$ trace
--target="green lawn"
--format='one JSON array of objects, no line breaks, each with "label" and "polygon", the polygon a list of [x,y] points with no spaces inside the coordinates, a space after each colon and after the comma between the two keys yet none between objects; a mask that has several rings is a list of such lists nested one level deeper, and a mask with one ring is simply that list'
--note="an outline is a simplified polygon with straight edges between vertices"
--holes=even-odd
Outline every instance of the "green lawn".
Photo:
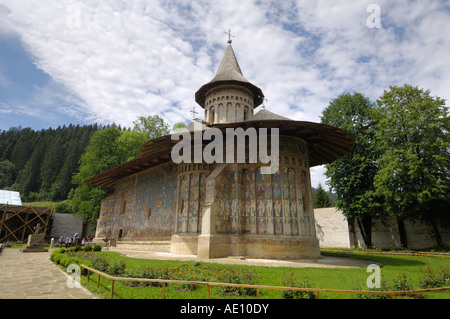
[{"label": "green lawn", "polygon": [[58,202],[48,201],[38,201],[36,202],[25,202],[21,204],[24,206],[42,207],[48,207],[52,206]]},{"label": "green lawn", "polygon": [[[110,263],[124,261],[128,270],[146,267],[159,267],[163,269],[177,267],[191,272],[191,280],[199,280],[198,277],[205,275],[207,282],[213,274],[227,270],[231,271],[247,272],[252,274],[253,284],[276,286],[283,286],[283,280],[288,274],[293,274],[293,278],[307,277],[313,288],[349,290],[367,290],[366,283],[369,274],[365,268],[352,269],[308,268],[296,268],[249,266],[236,266],[178,261],[171,261],[140,259],[125,257],[116,252],[100,252],[110,259]],[[449,274],[450,258],[446,257],[394,256],[386,255],[373,255],[361,253],[324,252],[323,255],[357,258],[373,261],[382,264],[381,271],[382,281],[392,287],[396,279],[403,275],[411,289],[419,289],[422,281],[429,271],[436,275],[444,268]],[[162,287],[130,287],[129,283],[121,282],[115,282],[114,291],[114,298],[128,299],[153,298],[161,298]],[[206,286],[200,286],[192,291],[186,291],[186,287],[173,284],[169,284],[165,290],[165,298],[184,299],[206,298]],[[105,278],[101,278],[100,287],[97,289],[97,274],[92,274],[88,284],[85,276],[80,280],[88,289],[104,298],[109,298],[110,288],[110,281]],[[217,287],[211,287],[211,298],[255,298],[254,294],[250,296],[236,295],[223,292],[223,288]],[[334,299],[357,298],[354,294],[320,293],[320,299]],[[277,299],[281,297],[281,291],[273,290],[261,290],[259,298]],[[450,299],[450,291],[435,293],[427,293],[422,296],[426,298],[435,299]]]}]

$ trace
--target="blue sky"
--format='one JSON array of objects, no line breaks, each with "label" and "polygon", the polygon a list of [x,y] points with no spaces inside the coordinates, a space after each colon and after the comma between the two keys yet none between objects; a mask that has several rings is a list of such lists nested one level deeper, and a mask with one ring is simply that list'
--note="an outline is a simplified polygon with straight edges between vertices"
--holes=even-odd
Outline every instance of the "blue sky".
[{"label": "blue sky", "polygon": [[[137,116],[160,114],[171,124],[180,121],[188,122],[191,117],[190,109],[195,106],[194,93],[202,85],[212,79],[225,50],[228,28],[234,34],[233,47],[245,77],[264,91],[267,109],[292,119],[319,122],[321,113],[331,100],[343,92],[359,91],[374,101],[391,85],[411,84],[430,90],[431,94],[446,99],[450,97],[450,5],[448,1],[427,0],[413,1],[336,0],[274,1],[267,0],[251,1],[243,0],[213,1],[208,0],[184,1],[138,0],[134,1],[30,0],[3,0],[0,4],[0,131],[17,125],[39,129],[71,124],[115,123],[130,127]],[[367,11],[369,4],[376,4],[380,10],[380,28],[370,28],[367,22],[373,11]],[[323,167],[312,169],[312,184],[324,183]]]}]

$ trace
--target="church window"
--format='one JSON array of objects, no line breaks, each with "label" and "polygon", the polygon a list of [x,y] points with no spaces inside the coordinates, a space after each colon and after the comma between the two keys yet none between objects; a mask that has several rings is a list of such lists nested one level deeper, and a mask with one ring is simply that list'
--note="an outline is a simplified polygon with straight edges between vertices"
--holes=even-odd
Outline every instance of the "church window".
[{"label": "church window", "polygon": [[214,121],[214,117],[215,113],[213,108],[212,108],[209,113],[209,123],[213,123]]},{"label": "church window", "polygon": [[184,207],[184,201],[183,197],[180,201],[180,207],[179,211],[182,213],[183,213]]},{"label": "church window", "polygon": [[120,214],[121,215],[125,214],[126,210],[127,202],[125,198],[125,195],[123,195],[122,201],[121,205]]},{"label": "church window", "polygon": [[248,109],[249,108],[245,107],[244,112],[244,121],[248,119]]}]

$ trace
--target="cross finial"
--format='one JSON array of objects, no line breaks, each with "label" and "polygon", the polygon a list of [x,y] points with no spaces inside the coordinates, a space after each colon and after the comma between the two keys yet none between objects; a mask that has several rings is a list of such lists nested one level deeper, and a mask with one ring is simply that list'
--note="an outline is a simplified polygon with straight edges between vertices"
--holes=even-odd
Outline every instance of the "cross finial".
[{"label": "cross finial", "polygon": [[193,115],[193,120],[197,119],[196,118],[196,114],[198,114],[198,113],[195,109],[195,105],[190,111]]},{"label": "cross finial", "polygon": [[235,37],[231,34],[231,30],[229,28],[228,32],[226,32],[224,33],[228,35],[228,43],[231,44],[232,42],[231,38],[233,37],[233,38]]},{"label": "cross finial", "polygon": [[262,107],[264,110],[265,108],[265,101],[269,101],[268,100],[264,98],[263,100]]}]

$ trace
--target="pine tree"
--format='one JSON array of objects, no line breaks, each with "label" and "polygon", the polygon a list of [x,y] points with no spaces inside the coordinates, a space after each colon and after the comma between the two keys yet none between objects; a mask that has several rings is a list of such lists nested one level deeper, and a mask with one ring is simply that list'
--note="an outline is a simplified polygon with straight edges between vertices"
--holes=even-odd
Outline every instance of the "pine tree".
[{"label": "pine tree", "polygon": [[322,185],[319,182],[318,188],[314,196],[314,208],[321,208],[330,207],[331,205],[331,203],[327,193],[324,189]]}]

